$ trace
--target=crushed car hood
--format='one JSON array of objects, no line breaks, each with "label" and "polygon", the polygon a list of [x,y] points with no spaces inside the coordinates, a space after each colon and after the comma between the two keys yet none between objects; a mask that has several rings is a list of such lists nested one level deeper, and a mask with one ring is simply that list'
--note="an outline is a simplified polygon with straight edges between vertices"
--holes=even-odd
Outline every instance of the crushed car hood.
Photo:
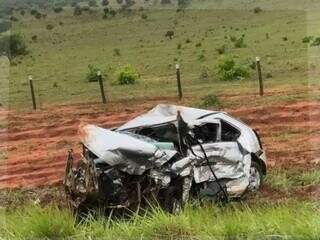
[{"label": "crushed car hood", "polygon": [[97,156],[95,160],[95,164],[106,163],[130,174],[137,175],[142,175],[145,171],[154,167],[159,167],[172,158],[177,152],[176,150],[161,149],[154,144],[136,138],[132,136],[105,129],[92,125],[85,125],[80,128],[80,137],[82,142],[91,152]]}]

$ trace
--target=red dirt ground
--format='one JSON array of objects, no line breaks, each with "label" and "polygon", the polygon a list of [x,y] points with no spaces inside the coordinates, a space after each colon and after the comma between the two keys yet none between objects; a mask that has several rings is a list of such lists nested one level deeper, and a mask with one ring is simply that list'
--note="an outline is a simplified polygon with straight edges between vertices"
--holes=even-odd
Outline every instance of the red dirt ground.
[{"label": "red dirt ground", "polygon": [[[6,157],[0,161],[0,189],[9,188],[31,187],[54,185],[60,184],[63,178],[67,152],[68,148],[74,148],[76,153],[80,153],[79,142],[77,134],[79,124],[83,122],[95,124],[104,127],[114,127],[140,114],[155,105],[159,99],[147,103],[137,104],[133,107],[110,107],[106,109],[99,104],[78,104],[63,106],[48,107],[44,110],[38,110],[34,112],[19,112],[0,109],[0,120],[8,120],[8,129],[0,129],[0,150],[6,153]],[[268,156],[269,166],[288,168],[311,168],[320,164],[319,154],[320,150],[320,103],[315,101],[302,102],[283,105],[276,105],[267,107],[251,108],[246,107],[235,109],[225,109],[233,115],[240,118],[259,132]]]}]

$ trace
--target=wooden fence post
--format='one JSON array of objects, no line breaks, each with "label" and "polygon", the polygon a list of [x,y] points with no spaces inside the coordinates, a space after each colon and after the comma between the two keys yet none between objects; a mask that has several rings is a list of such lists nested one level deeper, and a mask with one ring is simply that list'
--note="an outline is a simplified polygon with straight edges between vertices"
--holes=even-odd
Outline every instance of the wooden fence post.
[{"label": "wooden fence post", "polygon": [[36,103],[34,91],[33,80],[31,75],[30,74],[28,78],[29,82],[30,88],[32,100],[33,105],[33,109],[36,110],[37,106],[36,108]]},{"label": "wooden fence post", "polygon": [[103,104],[106,104],[106,99],[105,95],[103,82],[102,77],[102,75],[100,71],[97,72],[97,73],[99,85],[100,87],[101,95]]},{"label": "wooden fence post", "polygon": [[260,61],[260,57],[256,57],[256,63],[258,75],[259,83],[259,92],[260,96],[263,96],[264,94],[264,89],[262,76],[261,67]]},{"label": "wooden fence post", "polygon": [[176,64],[176,72],[177,84],[178,90],[179,100],[183,99],[182,98],[182,89],[181,84],[180,69],[180,65],[178,64]]}]

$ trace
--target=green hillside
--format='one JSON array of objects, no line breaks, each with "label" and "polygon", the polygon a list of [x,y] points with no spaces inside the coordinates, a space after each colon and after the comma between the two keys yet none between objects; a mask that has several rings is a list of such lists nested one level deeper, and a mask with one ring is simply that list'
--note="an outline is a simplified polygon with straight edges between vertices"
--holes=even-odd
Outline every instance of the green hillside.
[{"label": "green hillside", "polygon": [[[213,92],[220,94],[227,92],[251,92],[256,90],[256,71],[254,67],[254,58],[260,55],[267,87],[307,85],[310,81],[310,64],[316,69],[317,58],[311,56],[319,51],[319,46],[310,47],[310,43],[303,43],[303,39],[309,36],[320,37],[320,17],[317,11],[292,10],[298,7],[313,2],[314,9],[318,5],[316,1],[298,1],[297,5],[289,1],[251,1],[238,1],[234,5],[229,1],[217,0],[215,1],[195,1],[185,11],[177,11],[174,4],[165,5],[152,2],[146,3],[146,8],[141,9],[143,3],[139,1],[133,6],[134,10],[120,12],[116,9],[117,3],[110,1],[108,8],[115,9],[117,15],[104,18],[102,6],[90,7],[90,11],[83,11],[80,16],[74,16],[74,8],[68,5],[59,13],[55,13],[52,8],[43,9],[37,8],[40,13],[47,16],[37,19],[30,14],[30,9],[25,9],[25,14],[21,16],[21,9],[12,11],[17,21],[13,21],[11,32],[21,34],[30,53],[25,56],[13,59],[10,68],[9,91],[9,105],[14,107],[29,104],[30,99],[27,78],[30,73],[34,78],[37,98],[40,104],[45,104],[80,101],[100,101],[97,83],[89,83],[86,79],[89,64],[101,70],[106,76],[107,91],[110,100],[115,100],[142,97],[152,97],[156,95],[167,96],[175,96],[175,63],[181,64],[183,86],[186,95],[196,98],[205,94]],[[236,63],[249,69],[250,76],[245,79],[236,81],[219,81],[217,65],[226,56],[233,59]],[[115,81],[117,68],[130,63],[141,74],[137,85],[121,86],[111,84]],[[168,31],[175,31],[172,40],[165,36]],[[8,84],[2,80],[0,91],[5,91]],[[236,46],[235,39],[243,38],[242,46]],[[260,5],[259,13],[253,10]],[[88,4],[81,2],[82,6]]]}]

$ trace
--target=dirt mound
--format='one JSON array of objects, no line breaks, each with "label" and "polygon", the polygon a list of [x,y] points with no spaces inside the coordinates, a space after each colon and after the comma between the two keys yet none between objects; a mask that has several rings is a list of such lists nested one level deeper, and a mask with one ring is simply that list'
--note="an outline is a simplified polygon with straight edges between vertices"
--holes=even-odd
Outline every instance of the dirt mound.
[{"label": "dirt mound", "polygon": [[[116,126],[140,114],[153,106],[154,102],[150,100],[148,104],[142,104],[130,107],[106,108],[98,104],[77,104],[65,106],[48,107],[44,110],[32,112],[19,112],[0,110],[0,115],[3,119],[7,115],[8,129],[0,129],[0,150],[7,154],[0,162],[0,188],[34,187],[39,186],[60,184],[63,180],[67,150],[72,147],[79,157],[80,152],[78,136],[77,137],[78,126],[82,123],[90,123],[109,128]],[[265,107],[232,109],[227,110],[233,115],[240,118],[254,128],[261,134],[263,143],[266,149],[270,166],[293,167],[312,167],[320,151],[320,109],[320,102],[309,102],[298,103]]]}]

